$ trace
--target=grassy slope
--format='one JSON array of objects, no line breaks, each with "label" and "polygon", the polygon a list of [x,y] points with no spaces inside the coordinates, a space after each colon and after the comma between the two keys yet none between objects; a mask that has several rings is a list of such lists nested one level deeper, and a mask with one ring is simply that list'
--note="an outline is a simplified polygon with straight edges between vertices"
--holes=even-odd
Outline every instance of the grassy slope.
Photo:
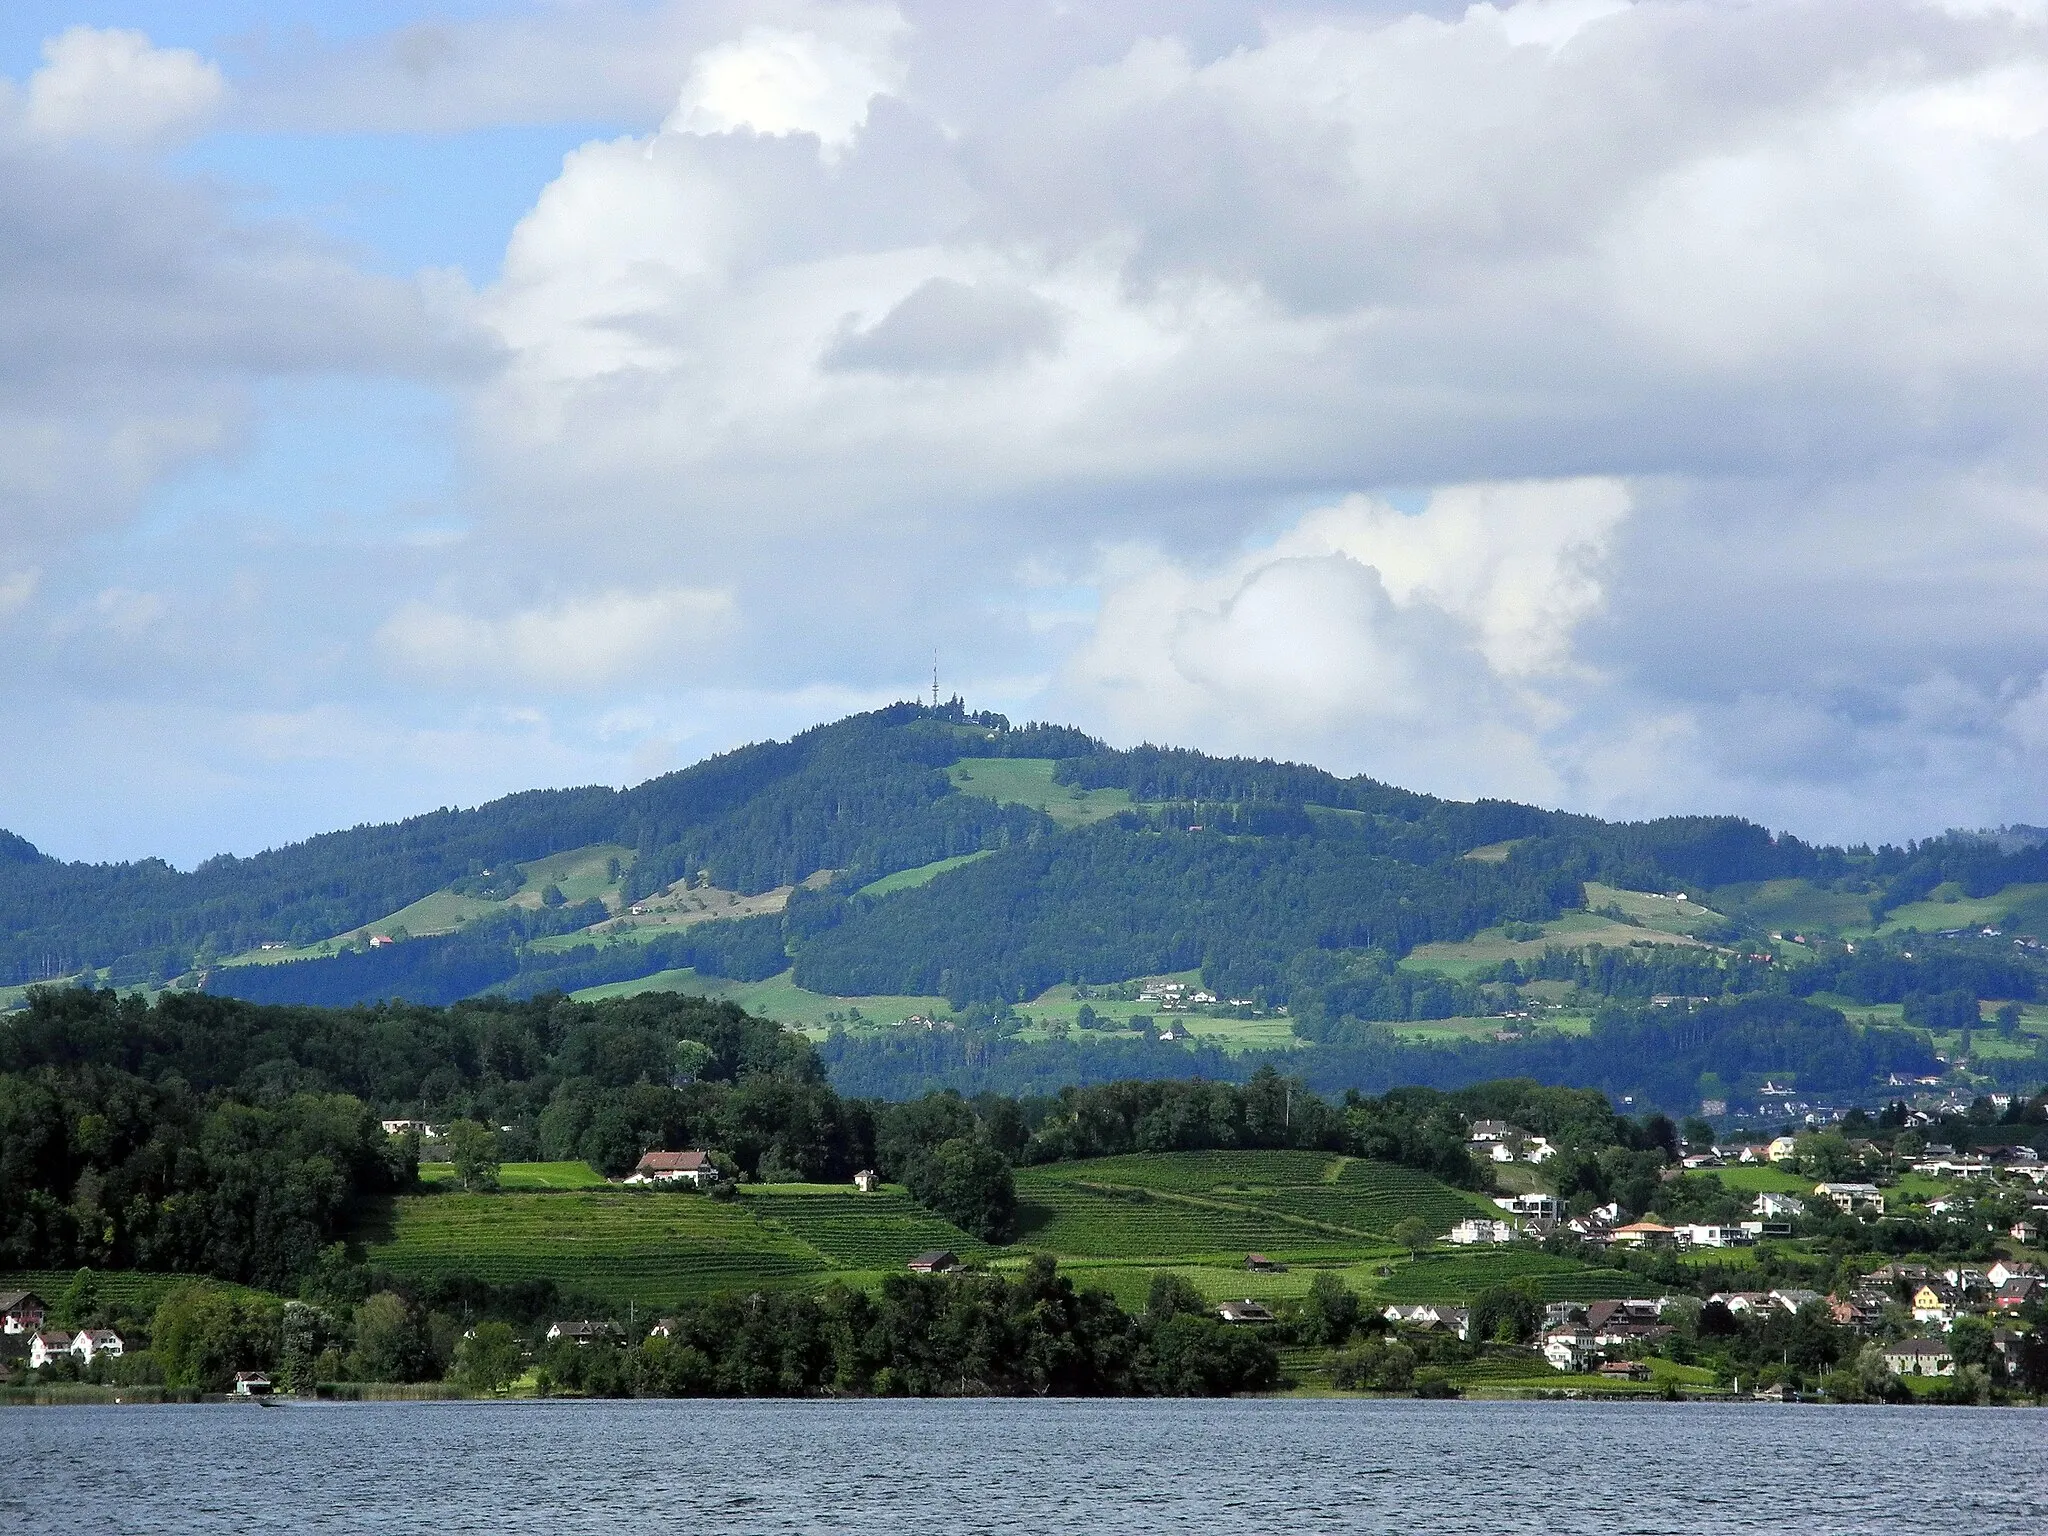
[{"label": "grassy slope", "polygon": [[789,971],[760,982],[737,982],[701,975],[687,968],[576,991],[574,998],[592,1000],[657,991],[673,991],[733,1001],[752,1012],[798,1027],[821,1038],[830,1025],[828,1013],[844,1013],[856,1006],[866,1020],[893,1024],[911,1016],[951,1012],[950,1004],[944,997],[882,996],[844,998],[814,993],[796,986]]},{"label": "grassy slope", "polygon": [[[501,1166],[500,1187],[509,1190],[550,1190],[606,1187],[606,1180],[585,1162],[546,1162],[508,1163]],[[452,1183],[455,1177],[453,1164],[422,1162],[419,1167],[419,1179],[426,1184]]]},{"label": "grassy slope", "polygon": [[1021,804],[1044,812],[1063,828],[1102,820],[1134,805],[1127,790],[1103,789],[1076,794],[1073,787],[1057,784],[1053,778],[1055,765],[1052,759],[997,758],[970,758],[949,769],[949,777],[960,790],[1007,804]]},{"label": "grassy slope", "polygon": [[1520,963],[1538,960],[1549,947],[1577,948],[1592,944],[1626,948],[1632,941],[1691,946],[1700,942],[1686,935],[1624,924],[1589,912],[1570,912],[1541,925],[1542,935],[1534,940],[1509,940],[1500,928],[1485,929],[1469,940],[1456,943],[1437,943],[1418,946],[1400,963],[1407,969],[1439,971],[1461,979],[1480,969],[1512,957]]},{"label": "grassy slope", "polygon": [[987,857],[995,850],[982,850],[977,852],[946,858],[921,866],[892,873],[861,887],[857,894],[869,896],[880,896],[903,890],[918,888],[947,872]]}]

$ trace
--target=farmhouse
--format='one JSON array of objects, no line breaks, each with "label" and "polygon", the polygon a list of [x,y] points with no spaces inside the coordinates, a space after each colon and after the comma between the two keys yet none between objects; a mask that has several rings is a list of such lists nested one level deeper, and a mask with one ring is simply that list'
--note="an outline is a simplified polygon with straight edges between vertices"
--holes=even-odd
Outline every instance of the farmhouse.
[{"label": "farmhouse", "polygon": [[921,1253],[908,1261],[907,1268],[914,1273],[931,1274],[944,1272],[957,1268],[960,1262],[956,1254],[945,1249]]},{"label": "farmhouse", "polygon": [[124,1353],[124,1342],[116,1331],[105,1329],[82,1330],[73,1336],[70,1348],[73,1355],[86,1365],[90,1365],[93,1359],[101,1355],[119,1359]]},{"label": "farmhouse", "polygon": [[1247,1253],[1246,1258],[1246,1268],[1253,1272],[1276,1273],[1285,1272],[1287,1266],[1261,1253]]},{"label": "farmhouse", "polygon": [[861,1193],[872,1193],[879,1189],[882,1181],[878,1171],[871,1169],[864,1169],[856,1172],[853,1179],[854,1187]]},{"label": "farmhouse", "polygon": [[1248,1298],[1242,1301],[1223,1302],[1217,1309],[1218,1315],[1224,1323],[1239,1324],[1265,1323],[1275,1321],[1274,1313],[1259,1303]]},{"label": "farmhouse", "polygon": [[577,1321],[557,1321],[551,1325],[545,1337],[550,1341],[566,1339],[581,1347],[620,1338],[620,1330],[608,1321],[584,1319]]},{"label": "farmhouse", "polygon": [[1635,1361],[1606,1362],[1600,1366],[1598,1374],[1604,1379],[1614,1379],[1632,1381],[1647,1381],[1651,1379],[1652,1372],[1648,1365]]},{"label": "farmhouse", "polygon": [[1390,1322],[1419,1331],[1449,1333],[1461,1340],[1468,1340],[1470,1329],[1470,1308],[1438,1304],[1396,1305],[1385,1307],[1383,1314]]},{"label": "farmhouse", "polygon": [[38,1295],[30,1291],[0,1292],[0,1332],[9,1335],[21,1335],[32,1334],[41,1328],[47,1312],[46,1305]]},{"label": "farmhouse", "polygon": [[1953,1376],[1955,1368],[1953,1358],[1946,1345],[1920,1339],[1909,1339],[1885,1346],[1883,1357],[1886,1367],[1899,1376]]},{"label": "farmhouse", "polygon": [[72,1337],[68,1332],[51,1330],[36,1332],[30,1341],[29,1364],[32,1369],[41,1369],[52,1361],[70,1353]]},{"label": "farmhouse", "polygon": [[633,1173],[624,1180],[629,1184],[663,1184],[686,1183],[702,1188],[717,1182],[720,1174],[707,1153],[700,1151],[671,1151],[655,1150],[644,1153]]}]

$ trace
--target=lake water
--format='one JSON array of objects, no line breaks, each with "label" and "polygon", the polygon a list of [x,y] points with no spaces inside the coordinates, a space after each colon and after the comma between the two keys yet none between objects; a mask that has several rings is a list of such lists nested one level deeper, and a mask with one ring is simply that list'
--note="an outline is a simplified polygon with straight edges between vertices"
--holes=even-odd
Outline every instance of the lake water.
[{"label": "lake water", "polygon": [[2039,1531],[2048,1489],[2048,1414],[2038,1411],[1314,1400],[1198,1402],[725,1402],[309,1405],[32,1409],[0,1412],[0,1529],[36,1532],[545,1532],[549,1533],[962,1532],[1359,1532],[1714,1536],[1737,1532],[1974,1536]]}]

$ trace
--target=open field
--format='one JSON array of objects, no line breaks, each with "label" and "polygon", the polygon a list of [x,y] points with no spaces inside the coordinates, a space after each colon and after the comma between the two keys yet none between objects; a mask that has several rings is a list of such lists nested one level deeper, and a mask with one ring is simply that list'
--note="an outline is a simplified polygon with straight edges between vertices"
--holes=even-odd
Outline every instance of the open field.
[{"label": "open field", "polygon": [[[500,1188],[510,1190],[603,1188],[606,1180],[586,1163],[579,1161],[566,1162],[515,1162],[502,1164],[500,1170]],[[455,1178],[454,1166],[449,1163],[422,1162],[418,1169],[420,1181],[427,1184],[451,1183]]]},{"label": "open field", "polygon": [[858,1009],[865,1022],[891,1025],[911,1016],[950,1013],[950,1005],[944,997],[887,996],[843,998],[810,992],[795,985],[789,971],[760,982],[738,982],[703,975],[687,968],[581,990],[571,995],[585,1001],[662,990],[733,1001],[752,1013],[803,1029],[815,1038],[823,1038],[834,1022],[828,1016]]},{"label": "open field", "polygon": [[1778,1166],[1756,1164],[1734,1166],[1708,1170],[1727,1188],[1747,1193],[1771,1192],[1798,1195],[1811,1195],[1815,1181]]},{"label": "open field", "polygon": [[1693,937],[1704,931],[1720,927],[1726,920],[1722,913],[1684,893],[1667,895],[1636,892],[1589,881],[1584,886],[1587,910],[1595,911],[1611,907],[1643,924],[1645,928],[1670,935]]},{"label": "open field", "polygon": [[[200,1284],[242,1295],[266,1295],[248,1287],[203,1276],[94,1269],[93,1274],[103,1301],[117,1308],[124,1308],[138,1315],[151,1314],[167,1294],[185,1284]],[[0,1272],[0,1291],[33,1291],[47,1303],[55,1303],[75,1278],[76,1270],[15,1270]]]},{"label": "open field", "polygon": [[2011,885],[1990,896],[1970,898],[1955,884],[1937,887],[1927,900],[1892,908],[1878,932],[1888,934],[1910,929],[1926,932],[1991,925],[2008,926],[2037,935],[2048,932],[2048,883]]},{"label": "open field", "polygon": [[1519,963],[1539,959],[1548,947],[1579,948],[1591,944],[1625,948],[1632,942],[1691,946],[1700,942],[1684,934],[1628,925],[1590,912],[1577,911],[1542,924],[1540,937],[1527,940],[1511,939],[1498,927],[1481,931],[1469,940],[1453,943],[1435,943],[1418,946],[1399,963],[1406,969],[1438,971],[1461,979],[1510,957]]},{"label": "open field", "polygon": [[1799,878],[1728,885],[1708,893],[1715,904],[1733,915],[1772,930],[1791,932],[1813,929],[1826,933],[1864,933],[1870,929],[1870,895],[1866,893],[1838,892]]},{"label": "open field", "polygon": [[948,769],[950,779],[961,791],[1008,804],[1021,804],[1045,812],[1063,829],[1107,818],[1134,805],[1127,790],[1105,789],[1082,792],[1076,787],[1057,784],[1053,778],[1055,765],[1052,759],[999,758],[969,758]]},{"label": "open field", "polygon": [[917,888],[929,883],[940,875],[987,857],[993,850],[982,850],[976,852],[943,859],[914,868],[897,871],[863,886],[856,894],[878,897],[902,890]]}]

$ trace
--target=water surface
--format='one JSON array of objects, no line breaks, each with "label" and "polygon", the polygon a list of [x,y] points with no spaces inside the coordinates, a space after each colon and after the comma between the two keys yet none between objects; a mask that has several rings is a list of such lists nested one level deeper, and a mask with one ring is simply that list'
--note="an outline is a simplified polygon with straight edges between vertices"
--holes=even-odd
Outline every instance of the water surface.
[{"label": "water surface", "polygon": [[51,1408],[0,1412],[0,1528],[39,1532],[746,1533],[822,1532],[1307,1533],[1338,1531],[1553,1536],[1712,1536],[1742,1532],[1882,1533],[1886,1536],[2037,1536],[2048,1491],[2048,1413],[2032,1410],[1843,1409],[1772,1406],[1324,1401],[1122,1401],[506,1403]]}]

